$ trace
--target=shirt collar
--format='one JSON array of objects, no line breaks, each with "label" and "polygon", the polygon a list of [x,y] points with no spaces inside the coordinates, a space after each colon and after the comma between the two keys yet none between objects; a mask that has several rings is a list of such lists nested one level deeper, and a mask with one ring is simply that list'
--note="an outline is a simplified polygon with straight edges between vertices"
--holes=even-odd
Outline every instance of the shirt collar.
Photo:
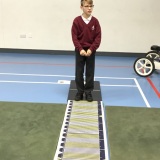
[{"label": "shirt collar", "polygon": [[90,21],[92,17],[92,15],[89,16],[91,17],[85,18],[84,18],[82,14],[81,16],[84,21]]}]

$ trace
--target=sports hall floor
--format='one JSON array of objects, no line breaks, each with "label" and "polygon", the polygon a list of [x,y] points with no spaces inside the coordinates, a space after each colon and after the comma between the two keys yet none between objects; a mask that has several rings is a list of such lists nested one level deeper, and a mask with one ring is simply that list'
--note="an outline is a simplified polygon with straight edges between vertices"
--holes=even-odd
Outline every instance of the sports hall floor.
[{"label": "sports hall floor", "polygon": [[[70,83],[70,80],[74,80],[75,62],[74,55],[66,55],[42,54],[8,53],[0,53],[0,86],[1,90],[0,95],[0,101],[23,102],[58,103],[62,103],[67,104],[67,100]],[[103,104],[104,102],[104,106],[119,106],[142,107],[147,107],[160,108],[160,71],[156,70],[150,77],[146,78],[138,76],[134,71],[133,66],[134,62],[137,57],[126,57],[96,56],[95,80],[100,82]]]}]

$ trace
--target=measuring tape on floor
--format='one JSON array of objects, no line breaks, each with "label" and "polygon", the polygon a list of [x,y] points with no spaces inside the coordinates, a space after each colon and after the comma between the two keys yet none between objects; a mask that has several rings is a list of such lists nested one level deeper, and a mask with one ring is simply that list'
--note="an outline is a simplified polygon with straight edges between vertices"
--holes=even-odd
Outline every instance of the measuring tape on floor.
[{"label": "measuring tape on floor", "polygon": [[106,139],[106,134],[103,110],[103,107],[102,102],[95,101],[91,102],[83,101],[73,101],[69,100],[67,106],[65,115],[64,120],[61,131],[57,148],[54,160],[104,160],[108,160],[108,156],[106,153],[106,146],[107,148]]}]

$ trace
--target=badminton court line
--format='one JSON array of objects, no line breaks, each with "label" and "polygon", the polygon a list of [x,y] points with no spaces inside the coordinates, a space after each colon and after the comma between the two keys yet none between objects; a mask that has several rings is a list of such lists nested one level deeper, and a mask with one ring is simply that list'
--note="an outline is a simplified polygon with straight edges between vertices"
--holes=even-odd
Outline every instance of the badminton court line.
[{"label": "badminton court line", "polygon": [[[115,85],[101,84],[101,86],[110,86],[119,87],[117,86],[123,87],[121,86],[126,87],[137,87],[147,107],[149,108],[151,107],[141,88],[136,78],[131,78],[115,77],[95,77],[95,79],[118,79],[116,80],[120,79],[129,80],[134,80],[134,81],[136,85]],[[44,77],[60,77],[69,78],[73,78],[76,76],[66,75],[54,75],[38,74],[29,74],[13,73],[0,73],[0,75],[8,75],[12,76],[10,75],[17,76],[32,76],[41,77],[39,76]],[[0,80],[0,83],[23,83],[42,84],[69,84],[70,81],[69,80],[59,80],[56,82],[42,82],[36,81],[38,82],[26,81],[14,81]],[[64,83],[62,82],[64,81]]]}]

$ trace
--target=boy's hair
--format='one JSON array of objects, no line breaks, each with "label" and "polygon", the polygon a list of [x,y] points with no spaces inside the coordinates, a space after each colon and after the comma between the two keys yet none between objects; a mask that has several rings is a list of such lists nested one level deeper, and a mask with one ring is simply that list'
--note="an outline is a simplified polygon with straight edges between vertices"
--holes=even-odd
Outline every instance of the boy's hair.
[{"label": "boy's hair", "polygon": [[93,4],[93,0],[81,0],[81,6],[83,6],[84,2],[86,2],[91,5]]}]

